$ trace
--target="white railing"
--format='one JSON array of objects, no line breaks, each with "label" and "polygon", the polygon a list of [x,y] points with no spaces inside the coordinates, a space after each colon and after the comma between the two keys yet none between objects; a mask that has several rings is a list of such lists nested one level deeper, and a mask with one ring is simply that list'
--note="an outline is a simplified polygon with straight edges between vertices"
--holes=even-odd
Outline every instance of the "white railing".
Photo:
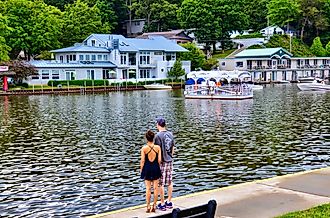
[{"label": "white railing", "polygon": [[253,93],[252,86],[247,84],[235,84],[220,86],[209,86],[197,84],[198,85],[185,85],[185,91],[186,95],[190,95],[199,96],[208,95],[229,96],[248,96],[253,95]]}]

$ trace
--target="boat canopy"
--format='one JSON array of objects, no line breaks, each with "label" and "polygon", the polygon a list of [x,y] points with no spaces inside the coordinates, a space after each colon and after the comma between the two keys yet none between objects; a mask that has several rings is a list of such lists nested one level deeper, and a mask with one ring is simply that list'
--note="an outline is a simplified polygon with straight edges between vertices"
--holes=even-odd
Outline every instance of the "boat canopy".
[{"label": "boat canopy", "polygon": [[251,78],[251,74],[249,72],[245,71],[193,71],[188,74],[187,75],[188,80],[187,81],[192,79],[198,83],[199,83],[203,80],[200,79],[203,79],[205,81],[215,81],[219,81],[223,79],[225,79],[228,81],[232,81],[238,80],[236,81],[244,80],[244,78]]}]

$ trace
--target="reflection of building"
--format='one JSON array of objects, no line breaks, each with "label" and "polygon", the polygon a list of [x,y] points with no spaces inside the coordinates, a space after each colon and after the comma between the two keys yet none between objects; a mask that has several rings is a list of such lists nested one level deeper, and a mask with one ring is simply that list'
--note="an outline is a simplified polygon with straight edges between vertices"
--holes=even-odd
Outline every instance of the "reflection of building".
[{"label": "reflection of building", "polygon": [[282,81],[280,80],[294,81],[298,80],[298,77],[309,77],[314,76],[324,78],[329,76],[330,64],[330,57],[295,57],[288,51],[282,48],[266,48],[264,49],[247,49],[237,54],[232,58],[220,59],[220,70],[241,70],[250,72],[252,75],[252,80],[269,81]]},{"label": "reflection of building", "polygon": [[183,43],[192,42],[193,40],[193,38],[192,38],[186,34],[184,30],[171,30],[173,31],[161,32],[154,32],[144,33],[140,36],[136,37],[139,38],[147,38],[151,36],[162,36],[168,39],[176,42],[177,43]]},{"label": "reflection of building", "polygon": [[[89,79],[93,80],[98,79],[106,79],[115,81],[125,79],[139,80],[154,79],[162,79],[167,78],[168,71],[172,68],[177,56],[177,52],[186,52],[187,50],[173,42],[161,36],[151,36],[145,39],[126,38],[120,35],[100,34],[93,34],[84,40],[82,44],[78,43],[71,47],[50,51],[55,54],[55,61],[31,61],[31,64],[35,66],[39,72],[39,75],[33,76],[28,82],[31,84],[45,84],[50,80],[68,80]],[[182,61],[183,67],[187,73],[190,72],[190,61]]]}]

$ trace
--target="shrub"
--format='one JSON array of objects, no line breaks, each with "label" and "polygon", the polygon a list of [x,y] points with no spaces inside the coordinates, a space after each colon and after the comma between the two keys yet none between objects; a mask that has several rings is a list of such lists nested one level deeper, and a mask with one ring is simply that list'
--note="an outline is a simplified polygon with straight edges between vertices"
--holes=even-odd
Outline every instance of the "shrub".
[{"label": "shrub", "polygon": [[69,85],[74,86],[94,86],[102,86],[106,85],[107,86],[109,85],[109,81],[107,80],[52,80],[48,81],[48,86],[52,86],[53,85],[54,87],[59,85],[60,83],[63,86],[67,86],[69,81]]}]

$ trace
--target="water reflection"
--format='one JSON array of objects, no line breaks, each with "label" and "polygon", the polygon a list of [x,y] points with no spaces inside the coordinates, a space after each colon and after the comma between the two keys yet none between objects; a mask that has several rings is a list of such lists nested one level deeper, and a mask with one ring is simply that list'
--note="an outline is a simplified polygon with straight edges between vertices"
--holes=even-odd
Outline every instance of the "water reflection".
[{"label": "water reflection", "polygon": [[143,135],[148,128],[155,129],[155,116],[165,115],[170,128],[176,136],[177,146],[175,165],[175,196],[198,191],[219,187],[330,165],[329,153],[330,137],[330,93],[300,93],[294,85],[271,86],[256,93],[253,100],[232,102],[228,101],[184,100],[181,91],[154,91],[120,92],[92,95],[48,96],[29,96],[0,98],[0,114],[1,118],[0,137],[0,216],[8,217],[27,216],[33,217],[52,216],[80,216],[108,211],[143,203],[144,184],[139,178],[138,168],[139,162],[139,150],[144,142]]}]

